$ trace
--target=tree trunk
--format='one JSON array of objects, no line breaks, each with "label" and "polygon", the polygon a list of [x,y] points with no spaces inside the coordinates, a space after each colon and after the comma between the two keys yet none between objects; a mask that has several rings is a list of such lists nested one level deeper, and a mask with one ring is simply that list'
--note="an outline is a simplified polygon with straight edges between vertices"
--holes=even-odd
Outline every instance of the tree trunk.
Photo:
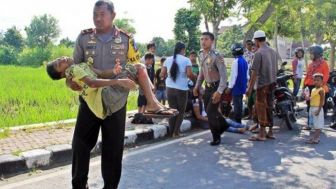
[{"label": "tree trunk", "polygon": [[278,54],[279,54],[278,45],[278,18],[276,14],[275,23],[273,38],[274,42],[274,47],[277,53]]},{"label": "tree trunk", "polygon": [[204,20],[206,31],[209,32],[209,27],[208,20],[207,16],[204,16],[205,22]]},{"label": "tree trunk", "polygon": [[336,43],[333,41],[334,42],[330,42],[331,51],[330,52],[330,70],[332,71],[334,69],[335,63],[335,47]]},{"label": "tree trunk", "polygon": [[213,27],[213,34],[215,39],[214,42],[214,48],[216,48],[218,35],[219,29],[219,22],[214,22],[212,23]]},{"label": "tree trunk", "polygon": [[[301,6],[298,11],[299,12],[300,26],[300,32],[301,38],[302,48],[305,49],[305,33],[304,22],[301,10]],[[308,68],[308,58],[307,54],[309,53],[305,53],[304,57],[305,61],[305,67],[307,71]]]},{"label": "tree trunk", "polygon": [[244,38],[244,42],[249,39],[253,39],[253,35],[255,31],[259,29],[258,27],[261,25],[263,25],[271,16],[275,10],[274,6],[273,6],[272,2],[270,2],[267,7],[263,13],[257,20],[248,30],[245,34]]}]

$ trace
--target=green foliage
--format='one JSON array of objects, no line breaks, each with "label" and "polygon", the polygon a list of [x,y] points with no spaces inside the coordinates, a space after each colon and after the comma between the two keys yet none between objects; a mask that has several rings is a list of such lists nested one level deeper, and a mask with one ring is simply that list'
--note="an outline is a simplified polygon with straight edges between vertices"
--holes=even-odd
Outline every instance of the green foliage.
[{"label": "green foliage", "polygon": [[62,45],[68,47],[74,47],[75,46],[75,42],[71,40],[67,37],[62,39],[61,38],[59,45],[61,46]]},{"label": "green foliage", "polygon": [[[0,66],[0,74],[2,78],[0,82],[0,129],[13,126],[61,120],[75,118],[78,110],[78,94],[66,87],[64,80],[56,81],[51,80],[46,73],[44,66],[36,68],[28,67],[4,66]],[[137,91],[131,91],[128,99],[127,110],[133,110],[137,108]]]},{"label": "green foliage", "polygon": [[223,33],[224,34],[219,35],[217,43],[217,48],[220,52],[224,54],[225,57],[232,57],[231,49],[231,45],[238,42],[242,42],[244,37],[243,29],[242,27],[238,25],[234,25]]},{"label": "green foliage", "polygon": [[58,38],[60,34],[60,30],[58,24],[58,20],[52,16],[50,15],[45,14],[41,16],[34,16],[29,26],[25,28],[25,30],[27,34],[27,45],[30,47],[36,47],[45,48],[51,43]]},{"label": "green foliage", "polygon": [[161,37],[155,37],[151,40],[155,43],[156,47],[156,55],[160,57],[164,56],[168,56],[172,55],[174,50],[175,42],[174,40],[170,40],[166,41]]},{"label": "green foliage", "polygon": [[1,46],[0,47],[0,64],[4,64],[7,65],[12,64],[16,64],[17,62],[17,52],[15,48],[11,46],[3,45]]},{"label": "green foliage", "polygon": [[14,26],[13,26],[6,31],[4,35],[3,42],[4,44],[12,47],[17,51],[21,51],[24,45],[24,40],[19,30]]},{"label": "green foliage", "polygon": [[51,55],[51,47],[45,48],[33,47],[35,48],[24,48],[22,52],[20,53],[18,57],[18,61],[19,65],[24,66],[38,67],[42,65],[43,63],[44,62],[49,60]]},{"label": "green foliage", "polygon": [[179,41],[186,43],[187,48],[187,52],[194,50],[198,51],[200,49],[199,38],[200,33],[199,27],[201,20],[199,13],[193,10],[188,9],[184,8],[180,8],[177,12],[175,16],[175,24],[174,31],[176,40]]},{"label": "green foliage", "polygon": [[49,60],[53,60],[60,57],[65,56],[72,57],[74,49],[72,47],[68,47],[68,46],[62,44],[62,45],[57,46],[53,46],[51,50],[51,54],[50,58],[47,59]]},{"label": "green foliage", "polygon": [[136,42],[136,46],[141,56],[143,56],[147,51],[147,49],[146,44],[142,43]]},{"label": "green foliage", "polygon": [[115,18],[114,23],[118,28],[123,30],[124,31],[134,35],[135,33],[136,35],[136,30],[132,24],[134,24],[134,20],[125,18],[120,18],[122,19],[116,19]]},{"label": "green foliage", "polygon": [[195,9],[196,11],[202,15],[203,15],[205,26],[207,31],[209,31],[209,26],[208,22],[212,23],[212,31],[215,37],[215,48],[216,46],[217,40],[217,36],[219,31],[219,27],[222,21],[223,21],[230,16],[230,12],[234,7],[236,5],[240,2],[239,1],[233,0],[189,0],[188,2],[190,3],[191,7]]}]

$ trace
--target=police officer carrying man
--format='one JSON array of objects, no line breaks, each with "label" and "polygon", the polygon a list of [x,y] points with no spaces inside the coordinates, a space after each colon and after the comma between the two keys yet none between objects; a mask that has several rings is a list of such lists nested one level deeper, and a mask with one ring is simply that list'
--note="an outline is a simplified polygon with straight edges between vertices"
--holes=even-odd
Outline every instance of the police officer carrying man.
[{"label": "police officer carrying man", "polygon": [[[125,123],[126,117],[126,103],[128,94],[128,90],[120,90],[119,93],[123,93],[124,95],[117,94],[123,97],[115,104],[118,109],[114,113],[103,120],[96,117],[90,110],[84,100],[80,97],[80,104],[73,139],[72,185],[74,189],[84,189],[89,188],[87,184],[90,158],[90,152],[96,144],[98,138],[100,127],[102,131],[102,152],[101,157],[102,175],[104,182],[104,189],[117,189],[120,180],[122,167],[122,160],[124,144]],[[93,67],[103,70],[114,68],[115,64],[120,64],[124,69],[127,62],[138,62],[140,58],[136,50],[133,39],[124,32],[118,29],[112,24],[116,14],[113,3],[109,0],[100,0],[95,3],[93,14],[94,29],[83,30],[77,39],[74,52],[74,63],[87,62],[88,58],[93,58],[94,62]],[[74,90],[81,90],[80,87],[70,80],[66,81],[70,88]],[[116,75],[111,78],[116,78]]]},{"label": "police officer carrying man", "polygon": [[201,38],[201,43],[202,49],[199,56],[201,69],[193,92],[195,96],[198,96],[199,90],[204,80],[205,80],[205,88],[204,101],[205,109],[207,113],[209,122],[210,129],[213,137],[213,141],[209,145],[219,145],[221,141],[221,134],[229,127],[225,120],[223,116],[219,111],[219,107],[221,99],[221,96],[226,87],[227,83],[227,78],[226,67],[224,62],[224,58],[216,51],[212,48],[214,40],[214,35],[209,32],[203,32]]}]

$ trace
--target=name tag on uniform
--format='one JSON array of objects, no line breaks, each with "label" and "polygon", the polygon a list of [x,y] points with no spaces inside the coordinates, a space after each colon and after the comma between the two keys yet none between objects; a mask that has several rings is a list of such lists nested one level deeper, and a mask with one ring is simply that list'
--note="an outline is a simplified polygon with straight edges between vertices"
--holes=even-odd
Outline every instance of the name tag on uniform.
[{"label": "name tag on uniform", "polygon": [[96,46],[86,46],[86,49],[91,50],[96,49]]},{"label": "name tag on uniform", "polygon": [[120,50],[118,49],[124,50],[125,49],[125,45],[123,44],[112,44],[111,47],[111,49],[113,49]]}]

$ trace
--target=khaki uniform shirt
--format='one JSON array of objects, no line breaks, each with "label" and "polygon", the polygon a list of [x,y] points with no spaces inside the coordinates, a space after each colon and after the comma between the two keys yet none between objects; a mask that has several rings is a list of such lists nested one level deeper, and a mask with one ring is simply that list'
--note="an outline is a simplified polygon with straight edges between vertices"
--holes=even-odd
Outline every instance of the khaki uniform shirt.
[{"label": "khaki uniform shirt", "polygon": [[[73,56],[74,62],[76,64],[87,62],[89,57],[93,57],[93,67],[101,70],[114,68],[117,59],[119,59],[121,66],[125,69],[127,63],[136,63],[140,61],[140,56],[135,45],[134,41],[131,36],[120,30],[114,27],[110,35],[107,39],[103,39],[100,34],[97,34],[95,29],[91,29],[83,30],[77,39]],[[115,109],[112,111],[116,111],[123,107],[126,103],[129,91],[119,86],[113,86],[115,93],[112,97],[118,97],[114,105]],[[120,78],[125,78],[128,76],[124,74],[118,74],[120,75],[110,77],[111,79]],[[122,97],[120,100],[120,96]]]},{"label": "khaki uniform shirt", "polygon": [[220,94],[222,94],[227,85],[227,74],[226,67],[223,56],[221,56],[218,52],[214,50],[210,50],[208,54],[205,54],[201,49],[199,56],[200,67],[201,67],[198,77],[197,81],[196,86],[200,87],[205,79],[206,84],[207,83],[219,82],[219,86],[217,90]]}]

